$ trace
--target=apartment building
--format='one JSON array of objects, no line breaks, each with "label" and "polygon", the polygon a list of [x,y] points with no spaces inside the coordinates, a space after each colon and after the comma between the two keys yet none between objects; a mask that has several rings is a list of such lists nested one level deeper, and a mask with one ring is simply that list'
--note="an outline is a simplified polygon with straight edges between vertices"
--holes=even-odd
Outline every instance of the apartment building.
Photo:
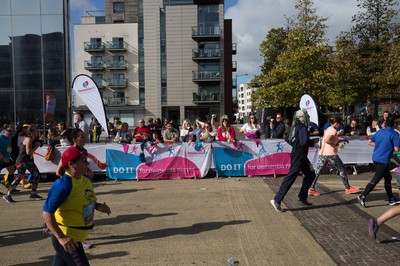
[{"label": "apartment building", "polygon": [[[81,24],[74,26],[75,74],[85,73],[97,80],[105,103],[107,117],[119,116],[133,126],[140,117],[165,117],[178,123],[187,118],[193,120],[198,117],[209,119],[213,113],[220,117],[223,113],[233,116],[232,99],[232,71],[236,71],[236,63],[232,61],[232,54],[236,53],[236,46],[232,44],[232,20],[224,20],[224,2],[220,0],[138,0],[132,1],[124,0],[106,0],[105,15],[89,14],[82,18]],[[80,99],[74,98],[74,110],[88,111]]]},{"label": "apartment building", "polygon": [[252,107],[251,96],[253,92],[257,90],[257,88],[253,88],[249,86],[247,85],[249,84],[241,84],[239,85],[238,96],[238,107],[239,119],[243,119],[253,112]]}]

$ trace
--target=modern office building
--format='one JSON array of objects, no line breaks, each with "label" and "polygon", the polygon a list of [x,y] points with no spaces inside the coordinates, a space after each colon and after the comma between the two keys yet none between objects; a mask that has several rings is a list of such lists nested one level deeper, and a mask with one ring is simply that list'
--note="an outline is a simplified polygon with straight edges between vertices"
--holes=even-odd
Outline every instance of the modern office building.
[{"label": "modern office building", "polygon": [[[233,116],[232,103],[232,71],[236,71],[236,62],[232,62],[232,54],[236,54],[236,47],[232,42],[232,20],[224,20],[224,2],[220,0],[138,0],[132,1],[124,0],[106,0],[106,9],[103,20],[94,14],[82,18],[82,23],[74,26],[75,74],[86,73],[99,81],[108,117],[119,116],[133,126],[140,117],[165,117],[179,123],[186,118],[193,120],[198,117],[209,118],[215,113],[219,118],[223,113]],[[75,99],[73,109],[85,111],[85,107],[79,99]],[[109,49],[117,43],[125,45],[124,49]],[[123,68],[110,68],[115,63]],[[115,79],[120,86],[113,87]]]},{"label": "modern office building", "polygon": [[1,64],[0,71],[0,113],[2,121],[35,123],[44,125],[46,121],[66,121],[68,117],[68,105],[69,101],[68,88],[70,83],[69,48],[69,0],[0,0],[0,60]]}]

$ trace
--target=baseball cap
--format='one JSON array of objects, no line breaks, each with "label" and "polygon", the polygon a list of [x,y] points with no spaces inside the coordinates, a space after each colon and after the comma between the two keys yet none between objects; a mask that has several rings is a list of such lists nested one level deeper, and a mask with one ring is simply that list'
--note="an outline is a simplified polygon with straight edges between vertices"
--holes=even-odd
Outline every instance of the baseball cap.
[{"label": "baseball cap", "polygon": [[77,160],[82,157],[87,157],[87,151],[85,150],[79,149],[76,147],[70,147],[63,152],[62,157],[62,165],[63,167],[69,164],[67,163],[74,160]]},{"label": "baseball cap", "polygon": [[22,127],[30,127],[32,125],[28,124],[23,124]]},{"label": "baseball cap", "polygon": [[114,116],[114,120],[119,120],[120,118],[118,116]]}]

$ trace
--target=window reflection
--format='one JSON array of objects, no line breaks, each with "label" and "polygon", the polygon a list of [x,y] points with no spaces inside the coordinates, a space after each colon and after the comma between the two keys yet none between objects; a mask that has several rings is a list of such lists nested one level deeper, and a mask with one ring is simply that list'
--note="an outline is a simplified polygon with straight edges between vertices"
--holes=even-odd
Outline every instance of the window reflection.
[{"label": "window reflection", "polygon": [[11,13],[11,6],[10,1],[12,0],[0,0],[0,15],[10,15]]},{"label": "window reflection", "polygon": [[40,15],[40,1],[38,0],[28,0],[30,1],[22,0],[12,0],[11,3],[11,10],[12,14],[17,15],[34,15],[32,14]]}]

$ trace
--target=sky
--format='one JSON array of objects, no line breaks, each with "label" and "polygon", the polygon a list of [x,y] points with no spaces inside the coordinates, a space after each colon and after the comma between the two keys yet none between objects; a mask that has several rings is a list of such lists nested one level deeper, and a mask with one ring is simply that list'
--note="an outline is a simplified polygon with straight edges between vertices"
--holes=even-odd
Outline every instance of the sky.
[{"label": "sky", "polygon": [[[292,17],[295,13],[294,6],[297,0],[225,0],[225,19],[232,19],[233,30],[233,42],[237,44],[237,54],[233,56],[233,60],[237,62],[237,67],[238,83],[246,83],[250,81],[254,75],[260,74],[260,66],[262,62],[259,49],[260,43],[265,39],[267,34],[270,29],[286,26],[286,17]],[[328,26],[326,36],[332,46],[337,35],[344,31],[349,31],[351,26],[351,18],[360,10],[357,6],[357,0],[314,0],[314,6],[317,10],[317,14],[321,17],[328,18],[326,25]],[[85,11],[104,10],[104,0],[70,0],[71,24],[80,23],[80,17],[85,14]],[[70,32],[74,33],[72,27]]]}]

